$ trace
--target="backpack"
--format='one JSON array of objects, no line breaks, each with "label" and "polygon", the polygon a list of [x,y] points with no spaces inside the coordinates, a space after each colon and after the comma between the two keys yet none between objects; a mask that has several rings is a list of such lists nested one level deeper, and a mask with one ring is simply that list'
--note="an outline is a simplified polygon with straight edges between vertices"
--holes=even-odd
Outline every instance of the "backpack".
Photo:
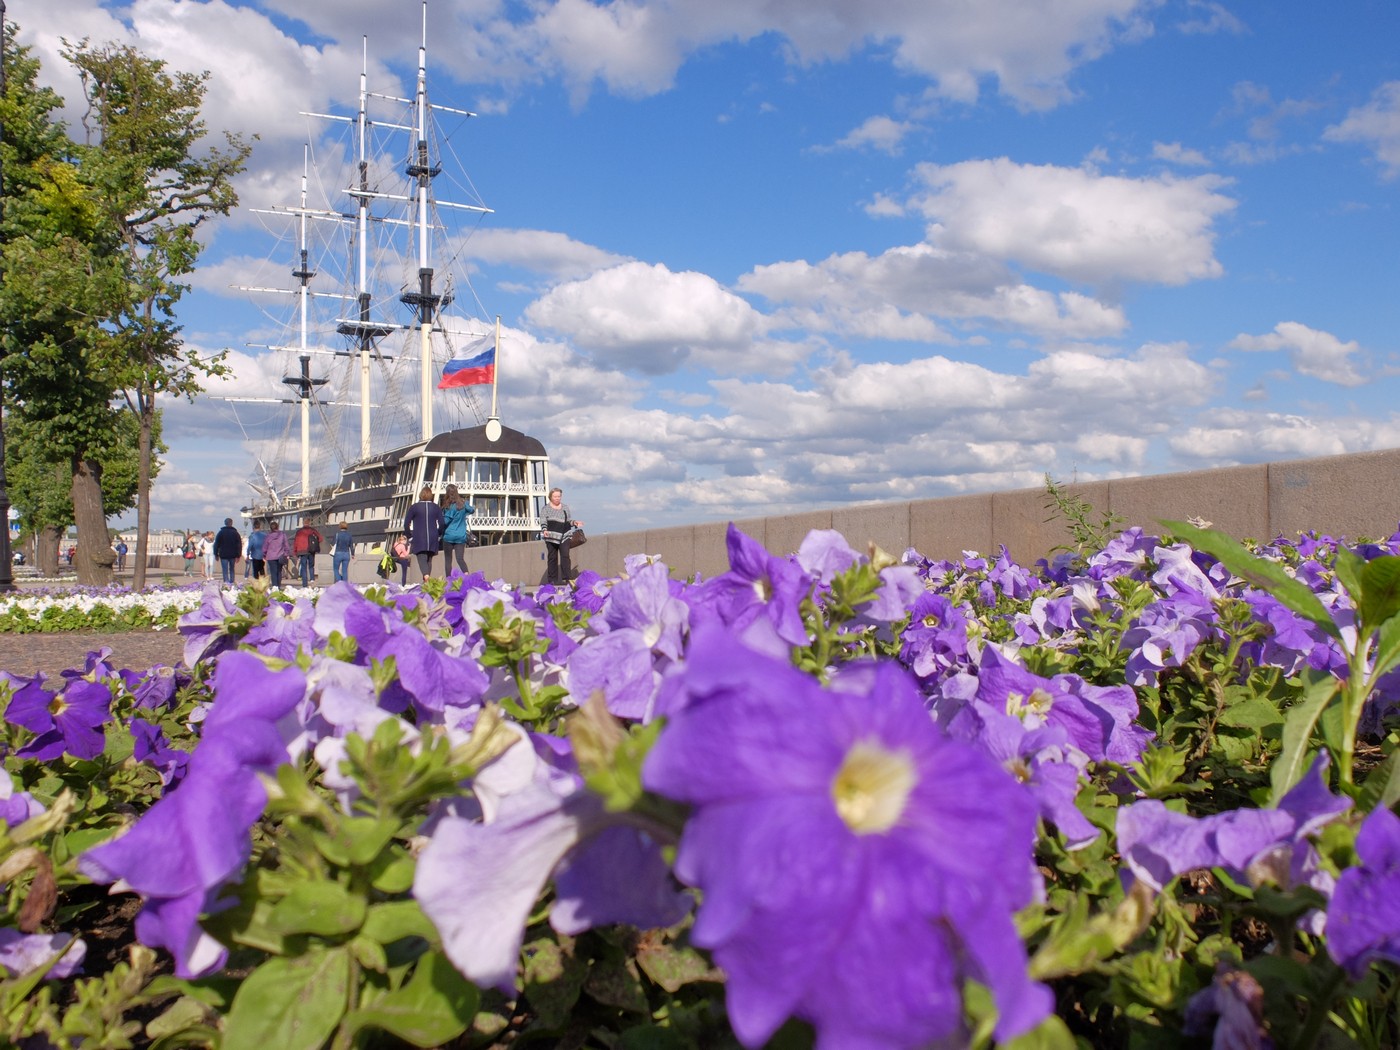
[{"label": "backpack", "polygon": [[321,538],[319,532],[313,529],[309,533],[306,538],[307,544],[307,553],[313,555],[321,553]]}]

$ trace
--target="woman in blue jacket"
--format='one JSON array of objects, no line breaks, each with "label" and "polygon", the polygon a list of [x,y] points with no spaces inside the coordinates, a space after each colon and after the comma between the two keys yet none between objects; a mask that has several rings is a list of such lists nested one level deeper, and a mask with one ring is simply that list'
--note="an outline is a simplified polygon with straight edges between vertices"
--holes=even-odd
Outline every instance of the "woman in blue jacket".
[{"label": "woman in blue jacket", "polygon": [[465,549],[471,545],[467,521],[468,516],[474,514],[474,507],[466,502],[455,484],[448,484],[442,509],[444,520],[442,543],[444,558],[444,574],[451,573],[454,557],[460,571],[465,574],[469,571],[465,557]]}]

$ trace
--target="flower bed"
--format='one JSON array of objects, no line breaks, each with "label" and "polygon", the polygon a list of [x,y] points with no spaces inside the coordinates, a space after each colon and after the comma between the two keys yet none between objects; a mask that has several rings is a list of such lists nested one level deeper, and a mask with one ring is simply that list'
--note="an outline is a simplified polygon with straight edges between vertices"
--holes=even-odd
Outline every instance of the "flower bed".
[{"label": "flower bed", "polygon": [[[76,631],[113,631],[175,627],[179,617],[199,607],[207,584],[189,584],[179,587],[148,588],[138,592],[119,584],[104,588],[59,585],[49,587],[31,587],[0,597],[0,633],[42,633]],[[308,593],[302,588],[289,588],[279,592],[293,598]]]},{"label": "flower bed", "polygon": [[[1248,551],[1222,535],[1175,524],[1175,538],[1129,530],[1100,548],[1025,568],[1002,554],[952,562],[856,555],[835,532],[812,532],[795,557],[777,558],[731,527],[729,573],[680,584],[653,558],[630,557],[624,575],[530,595],[471,574],[417,588],[332,586],[311,596],[206,587],[179,620],[188,669],[117,669],[100,652],[58,681],[1,676],[7,738],[0,872],[10,895],[0,942],[0,1034],[77,1047],[85,1039],[228,1047],[561,1045],[615,1047],[1179,1046],[1194,1038],[1229,1046],[1396,1045],[1395,966],[1400,954],[1400,832],[1395,713],[1400,660],[1400,540],[1351,546],[1313,535]],[[83,968],[103,885],[140,897],[130,958]]]}]

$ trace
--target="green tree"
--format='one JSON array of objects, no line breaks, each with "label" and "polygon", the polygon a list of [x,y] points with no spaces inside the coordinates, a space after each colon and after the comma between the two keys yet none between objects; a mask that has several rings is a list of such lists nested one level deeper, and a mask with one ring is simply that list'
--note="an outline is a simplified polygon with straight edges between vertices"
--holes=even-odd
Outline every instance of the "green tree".
[{"label": "green tree", "polygon": [[91,47],[85,42],[65,47],[64,55],[80,73],[87,108],[82,120],[87,140],[78,155],[86,181],[101,190],[104,236],[116,240],[126,283],[120,308],[108,317],[118,373],[114,386],[139,421],[137,515],[138,534],[133,585],[144,587],[150,484],[155,472],[157,398],[164,393],[191,398],[201,390],[201,378],[224,373],[223,355],[205,359],[183,345],[174,309],[189,286],[180,279],[190,274],[203,247],[196,232],[213,217],[228,214],[238,203],[232,180],[244,167],[252,146],[226,132],[223,147],[203,146],[207,128],[200,116],[209,74],[170,72],[162,62],[121,44]]},{"label": "green tree", "polygon": [[112,403],[118,373],[112,360],[113,338],[102,322],[121,308],[124,281],[117,240],[105,222],[98,189],[85,179],[63,124],[54,117],[61,100],[37,84],[38,62],[13,43],[13,26],[5,26],[5,92],[3,97],[5,198],[0,238],[4,277],[0,295],[4,324],[0,331],[8,418],[28,424],[28,441],[42,445],[46,459],[68,463],[74,520],[88,548],[76,564],[82,582],[105,583],[110,577],[111,554],[104,541],[99,450],[115,446],[120,409]]},{"label": "green tree", "polygon": [[[37,566],[44,575],[56,574],[60,539],[75,517],[71,496],[71,467],[65,459],[48,456],[46,444],[34,436],[39,427],[21,414],[7,420],[7,469],[11,504],[19,511],[21,530],[35,538]],[[103,513],[108,517],[119,515],[135,507],[139,483],[138,418],[128,411],[118,415],[113,444],[93,450],[102,471]],[[155,435],[158,450],[164,451],[159,432],[160,417],[157,413]],[[111,542],[111,529],[106,538]]]}]

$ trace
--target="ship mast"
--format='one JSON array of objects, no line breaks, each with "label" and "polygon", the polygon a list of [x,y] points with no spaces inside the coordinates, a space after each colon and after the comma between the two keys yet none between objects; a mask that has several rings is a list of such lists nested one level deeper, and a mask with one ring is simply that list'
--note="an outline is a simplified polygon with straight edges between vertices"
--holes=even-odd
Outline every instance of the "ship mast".
[{"label": "ship mast", "polygon": [[421,438],[426,442],[434,435],[432,401],[434,386],[430,335],[440,297],[433,292],[434,269],[431,265],[431,228],[429,224],[429,207],[432,179],[442,170],[430,157],[428,139],[428,107],[426,81],[427,2],[423,7],[422,44],[420,44],[415,105],[417,139],[414,156],[406,168],[406,174],[417,180],[416,199],[419,267],[418,272],[418,291],[404,296],[404,302],[417,307],[420,345]]},{"label": "ship mast", "polygon": [[284,378],[282,382],[296,387],[300,404],[301,442],[301,493],[303,499],[308,498],[311,490],[310,475],[310,443],[309,410],[314,388],[325,383],[326,379],[311,379],[309,366],[310,358],[307,353],[310,297],[310,283],[316,272],[310,269],[307,233],[308,216],[307,208],[309,150],[304,148],[304,166],[301,188],[299,228],[299,267],[291,273],[298,279],[300,364],[301,368],[300,377]]},{"label": "ship mast", "polygon": [[387,333],[387,329],[374,327],[370,321],[370,299],[367,251],[369,202],[368,193],[368,163],[367,148],[368,128],[367,107],[368,89],[367,85],[368,37],[362,39],[362,70],[360,78],[358,125],[358,165],[360,193],[357,198],[358,295],[359,321],[360,431],[360,456],[363,461],[371,455],[371,403],[370,399],[371,355],[375,339]]}]

